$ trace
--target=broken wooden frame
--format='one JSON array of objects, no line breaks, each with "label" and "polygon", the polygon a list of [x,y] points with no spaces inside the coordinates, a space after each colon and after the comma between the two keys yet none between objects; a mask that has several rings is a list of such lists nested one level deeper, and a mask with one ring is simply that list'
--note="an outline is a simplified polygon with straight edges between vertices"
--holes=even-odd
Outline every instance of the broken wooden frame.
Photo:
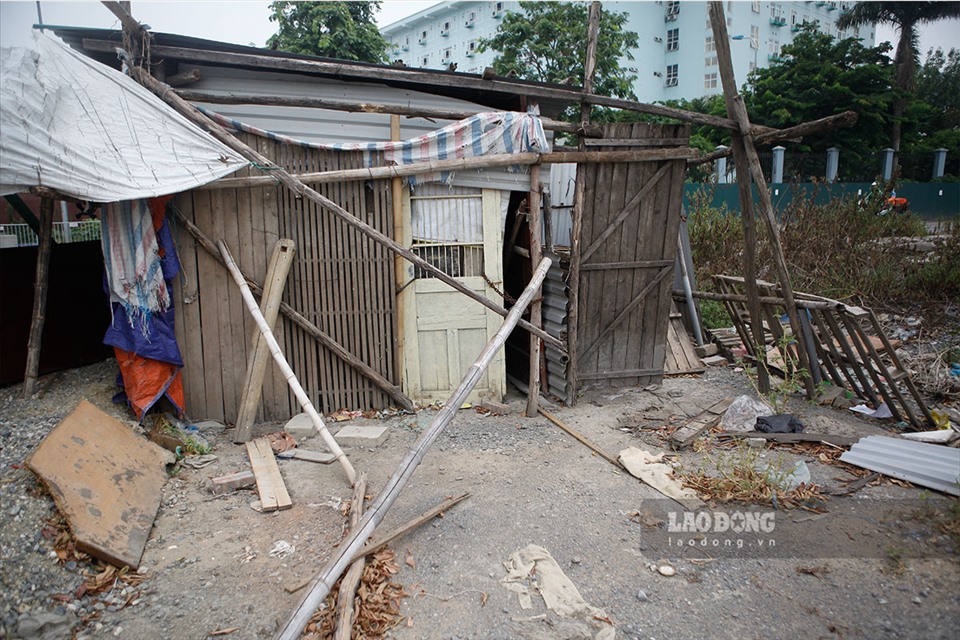
[{"label": "broken wooden frame", "polygon": [[368,539],[401,492],[429,449],[446,427],[453,419],[471,390],[476,386],[495,355],[519,321],[521,315],[538,292],[552,262],[546,257],[537,267],[531,280],[499,329],[468,370],[457,388],[431,423],[398,466],[385,486],[358,524],[342,542],[333,556],[312,582],[309,589],[276,636],[280,640],[294,640],[299,638],[313,613],[326,597],[333,585]]},{"label": "broken wooden frame", "polygon": [[[843,304],[839,301],[797,292],[796,304],[800,311],[802,334],[798,341],[795,333],[787,333],[779,319],[785,304],[780,288],[770,282],[758,281],[759,298],[766,327],[776,345],[793,342],[795,352],[806,352],[811,368],[802,373],[818,386],[821,382],[848,389],[863,400],[868,400],[876,406],[886,403],[895,419],[908,421],[914,428],[921,429],[934,424],[932,416],[872,310]],[[726,307],[738,333],[752,359],[757,355],[747,334],[742,277],[713,276],[719,292],[714,294],[694,293],[695,297],[721,300]],[[792,367],[791,358],[784,355],[782,360],[785,367]],[[784,373],[772,362],[768,366],[772,372]],[[913,404],[905,396],[899,385],[904,387]]]}]

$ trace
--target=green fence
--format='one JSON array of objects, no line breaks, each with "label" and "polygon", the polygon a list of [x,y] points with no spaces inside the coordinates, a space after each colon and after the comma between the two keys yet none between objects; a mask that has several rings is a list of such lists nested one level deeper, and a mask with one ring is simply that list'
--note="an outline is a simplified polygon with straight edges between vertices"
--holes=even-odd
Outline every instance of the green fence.
[{"label": "green fence", "polygon": [[[960,219],[960,183],[905,183],[896,189],[897,196],[907,198],[909,202],[909,209],[925,220]],[[808,183],[785,183],[770,186],[774,208],[778,211],[786,209],[795,197],[811,199],[817,203],[822,204],[836,198],[858,198],[870,189],[871,183],[838,183],[829,185]],[[722,184],[712,185],[688,182],[685,186],[685,205],[689,205],[690,196],[702,189],[713,190],[712,206],[719,207],[725,204],[730,211],[739,211],[738,185],[734,184]],[[757,200],[756,189],[754,185],[754,199]]]}]

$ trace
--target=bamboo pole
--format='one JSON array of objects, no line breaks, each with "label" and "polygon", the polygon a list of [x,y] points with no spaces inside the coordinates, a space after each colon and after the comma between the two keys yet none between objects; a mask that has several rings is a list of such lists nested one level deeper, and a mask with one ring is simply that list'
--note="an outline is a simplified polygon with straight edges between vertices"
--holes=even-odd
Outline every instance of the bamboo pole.
[{"label": "bamboo pole", "polygon": [[[353,560],[347,572],[342,578],[338,595],[333,640],[350,640],[354,615],[354,601],[357,588],[363,574],[365,563],[365,554]],[[356,483],[351,504],[350,521],[351,530],[356,528],[363,513],[365,493],[367,484],[366,472],[361,472]]]},{"label": "bamboo pole", "polygon": [[[530,189],[528,198],[529,210],[530,254],[530,265],[539,264],[543,256],[541,241],[542,228],[541,223],[541,186],[540,182],[541,172],[540,164],[531,165],[530,178]],[[529,381],[526,413],[527,417],[536,417],[541,384],[540,368],[541,356],[541,341],[536,335],[530,334],[529,339]],[[538,295],[530,305],[530,323],[537,327],[542,327],[542,295]]]},{"label": "bamboo pole", "polygon": [[[350,101],[316,97],[298,96],[271,96],[251,94],[226,94],[199,90],[177,89],[176,93],[186,100],[211,104],[223,104],[232,105],[241,104],[317,108],[348,112],[388,114],[398,117],[400,116],[436,119],[459,120],[471,117],[478,113],[477,109],[471,110],[417,106],[392,105],[371,103],[361,103]],[[601,133],[600,127],[589,127],[585,130],[575,123],[564,122],[540,116],[540,120],[545,130],[584,135],[591,137],[600,137]]]},{"label": "bamboo pole", "polygon": [[[567,282],[568,291],[567,338],[566,350],[569,358],[566,371],[566,404],[571,407],[576,404],[577,390],[579,307],[579,300],[581,257],[581,240],[583,225],[583,209],[585,205],[585,190],[582,166],[578,163],[573,208],[569,270]],[[585,72],[583,85],[584,93],[588,94],[592,91],[596,49],[602,8],[600,2],[593,2],[590,7],[588,18],[588,38],[585,62]],[[588,124],[590,115],[589,104],[581,103],[581,124]],[[584,148],[582,138],[579,147]]]},{"label": "bamboo pole", "polygon": [[[362,374],[393,398],[404,408],[414,412],[415,406],[412,400],[404,394],[400,388],[393,384],[370,366],[358,358],[287,303],[281,301],[280,312],[319,342],[332,353]],[[215,243],[178,210],[174,209],[174,213],[179,223],[183,225],[202,248],[218,262],[226,268],[226,264]],[[248,285],[257,295],[263,295],[263,286],[246,274],[242,274]]]},{"label": "bamboo pole", "polygon": [[331,453],[339,460],[352,486],[356,479],[355,470],[338,444],[327,429],[323,420],[297,379],[259,308],[242,274],[236,265],[225,243],[221,239],[218,243],[219,250],[228,269],[239,287],[244,301],[266,342],[281,372],[291,388],[305,412],[309,415]]},{"label": "bamboo pole", "polygon": [[[791,327],[795,339],[802,340],[804,334],[799,318],[788,267],[785,260],[771,198],[756,149],[748,115],[742,97],[738,93],[732,65],[729,40],[722,3],[718,0],[710,0],[709,13],[717,51],[718,63],[729,117],[739,124],[739,138],[742,142],[746,167],[749,171],[748,175],[738,174],[738,181],[747,183],[749,175],[757,186],[760,202],[761,218],[765,224]],[[797,349],[799,366],[808,372],[812,371],[809,359],[805,349]],[[814,398],[816,392],[812,376],[804,376],[804,384],[808,398]],[[742,212],[743,219],[752,212]],[[762,347],[763,341],[757,344]]]},{"label": "bamboo pole", "polygon": [[[698,156],[699,151],[688,148],[667,148],[630,151],[575,151],[540,154],[534,153],[494,154],[462,159],[430,160],[411,164],[295,174],[290,176],[305,184],[321,184],[325,183],[399,178],[423,174],[505,166],[566,163],[643,162],[657,162],[665,160],[688,159]],[[277,179],[269,175],[219,179],[197,188],[204,190],[228,189],[271,186],[277,183]]]},{"label": "bamboo pole", "polygon": [[[270,353],[265,341],[259,330],[255,330],[252,340],[250,360],[247,367],[240,406],[234,432],[234,443],[245,443],[251,439],[253,426],[261,398],[263,382]],[[272,331],[276,324],[286,279],[292,266],[295,250],[293,241],[289,239],[281,239],[276,243],[268,268],[261,300],[261,311],[269,327]]]},{"label": "bamboo pole", "polygon": [[[130,72],[142,85],[151,90],[180,113],[206,130],[218,140],[275,177],[299,198],[305,198],[339,218],[352,227],[384,246],[451,287],[505,318],[509,313],[506,309],[471,289],[465,284],[441,270],[335,203],[298,180],[287,171],[239,140],[174,93],[167,91],[168,87],[140,69],[131,67]],[[524,320],[519,320],[520,326],[560,349],[566,349],[563,342]]]},{"label": "bamboo pole", "polygon": [[54,199],[42,196],[40,210],[40,229],[36,267],[34,293],[34,301],[27,350],[27,355],[22,397],[27,400],[36,393],[38,380],[43,328],[45,323],[46,304],[49,276],[49,260],[51,255]]},{"label": "bamboo pole", "polygon": [[453,418],[471,391],[479,381],[510,333],[518,323],[521,315],[539,290],[551,263],[546,257],[536,269],[531,280],[499,329],[487,344],[464,376],[459,385],[429,426],[397,467],[392,476],[358,525],[340,545],[335,554],[313,580],[309,588],[276,636],[277,640],[295,640],[299,638],[313,613],[324,600],[335,582],[362,547],[400,494],[426,453]]}]

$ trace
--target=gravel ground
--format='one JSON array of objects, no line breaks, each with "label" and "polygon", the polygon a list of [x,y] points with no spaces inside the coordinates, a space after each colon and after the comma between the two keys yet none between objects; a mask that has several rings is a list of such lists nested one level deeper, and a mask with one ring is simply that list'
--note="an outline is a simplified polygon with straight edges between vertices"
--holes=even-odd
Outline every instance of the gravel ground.
[{"label": "gravel ground", "polygon": [[[472,497],[394,544],[403,568],[396,578],[411,593],[401,606],[407,621],[391,633],[398,638],[590,638],[589,626],[548,612],[538,597],[528,611],[500,583],[509,554],[532,543],[547,548],[588,602],[606,611],[621,638],[795,637],[898,638],[954,638],[960,613],[960,572],[954,540],[936,530],[937,518],[922,508],[930,493],[886,482],[828,502],[826,517],[802,511],[777,512],[777,536],[801,551],[734,556],[666,547],[643,523],[646,512],[665,505],[660,494],[598,457],[542,418],[520,418],[521,398],[513,397],[511,415],[491,416],[464,409],[440,438],[382,524],[388,530],[451,496],[470,491]],[[212,631],[237,627],[229,639],[269,638],[300,598],[283,587],[314,575],[343,535],[345,520],[338,506],[351,495],[340,468],[292,460],[279,463],[295,507],[272,515],[250,509],[256,491],[242,490],[217,498],[208,493],[209,478],[246,468],[245,451],[214,430],[203,434],[213,442],[218,461],[202,470],[184,469],[165,486],[162,504],[143,558],[143,582],[132,588],[121,583],[107,593],[72,598],[90,565],[61,566],[41,532],[56,510],[33,475],[19,465],[82,397],[132,425],[126,410],[110,403],[116,366],[109,362],[59,374],[39,400],[19,400],[19,385],[0,390],[0,559],[0,636],[30,637],[30,623],[46,622],[57,628],[47,637],[120,638],[205,638]],[[556,410],[560,418],[613,455],[628,445],[663,451],[662,430],[635,428],[637,414],[652,410],[690,416],[721,398],[749,391],[745,378],[729,369],[711,369],[701,378],[671,379],[655,390],[589,391],[576,408]],[[427,410],[387,420],[391,437],[377,449],[346,449],[356,468],[370,474],[370,494],[375,494],[436,413]],[[795,400],[790,407],[812,431],[848,435],[886,433],[884,426],[850,414]],[[808,462],[813,482],[828,489],[853,476],[813,454],[768,447],[757,454],[768,463]],[[708,468],[729,450],[710,447],[683,453],[676,461],[685,469]],[[846,518],[845,511],[873,498],[901,506],[893,516]],[[286,558],[269,555],[280,539],[295,548]],[[302,443],[305,448],[323,450],[319,437]],[[670,578],[655,571],[668,564],[678,573]],[[260,434],[275,430],[278,425],[259,425]]]}]

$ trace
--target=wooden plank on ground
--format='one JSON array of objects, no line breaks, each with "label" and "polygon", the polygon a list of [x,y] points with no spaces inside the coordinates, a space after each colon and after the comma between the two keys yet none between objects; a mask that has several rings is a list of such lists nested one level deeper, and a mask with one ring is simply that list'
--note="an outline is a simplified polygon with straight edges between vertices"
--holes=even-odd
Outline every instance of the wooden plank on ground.
[{"label": "wooden plank on ground", "polygon": [[670,436],[669,442],[672,448],[681,449],[688,446],[705,431],[718,424],[723,414],[732,402],[732,398],[724,398],[690,419]]},{"label": "wooden plank on ground", "polygon": [[860,437],[855,437],[827,434],[821,434],[804,432],[794,433],[767,433],[755,431],[749,432],[725,433],[717,434],[717,438],[760,438],[781,443],[812,442],[820,442],[842,447],[851,446],[860,440]]},{"label": "wooden plank on ground", "polygon": [[256,478],[256,482],[263,512],[268,512],[292,508],[292,504],[269,442],[266,438],[259,438],[246,443],[252,470]]},{"label": "wooden plank on ground", "polygon": [[684,374],[701,373],[706,369],[697,356],[689,337],[684,327],[679,312],[675,318],[672,313],[676,311],[676,305],[672,302],[671,307],[672,311],[667,334],[668,346],[665,362],[665,373],[675,375]]}]

